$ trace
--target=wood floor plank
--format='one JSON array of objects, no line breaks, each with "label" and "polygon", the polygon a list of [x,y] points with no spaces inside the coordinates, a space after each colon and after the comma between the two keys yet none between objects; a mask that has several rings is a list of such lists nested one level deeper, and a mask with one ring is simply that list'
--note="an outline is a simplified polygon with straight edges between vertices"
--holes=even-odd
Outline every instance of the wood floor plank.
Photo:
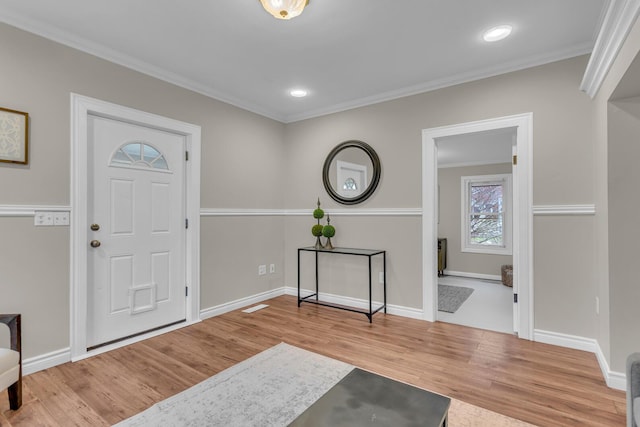
[{"label": "wood floor plank", "polygon": [[283,296],[264,302],[270,306],[250,314],[237,310],[142,342],[74,363],[68,363],[25,377],[25,403],[19,411],[10,411],[6,402],[0,402],[0,427],[88,425],[110,425],[130,416],[163,399],[205,379],[280,342],[284,342],[355,365],[362,368],[540,426],[623,426],[626,420],[626,400],[624,392],[607,388],[594,354],[519,339],[515,336],[438,322],[434,323],[377,313],[371,325],[364,315],[307,304],[297,307],[296,297]]}]

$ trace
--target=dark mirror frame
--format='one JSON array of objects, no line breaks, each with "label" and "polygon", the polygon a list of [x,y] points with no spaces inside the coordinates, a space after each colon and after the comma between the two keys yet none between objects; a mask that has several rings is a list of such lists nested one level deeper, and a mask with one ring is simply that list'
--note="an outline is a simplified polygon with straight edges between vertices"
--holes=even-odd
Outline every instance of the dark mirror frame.
[{"label": "dark mirror frame", "polygon": [[[365,142],[354,140],[350,140],[341,143],[331,150],[324,163],[322,176],[325,189],[331,198],[341,204],[350,205],[361,203],[367,199],[373,194],[377,187],[381,176],[381,164],[378,156],[374,149]],[[329,172],[331,164],[337,155],[343,150],[351,147],[361,149],[367,154],[371,161],[373,166],[373,175],[370,182],[364,192],[357,196],[352,198],[347,198],[340,195],[331,185],[329,178]]]}]

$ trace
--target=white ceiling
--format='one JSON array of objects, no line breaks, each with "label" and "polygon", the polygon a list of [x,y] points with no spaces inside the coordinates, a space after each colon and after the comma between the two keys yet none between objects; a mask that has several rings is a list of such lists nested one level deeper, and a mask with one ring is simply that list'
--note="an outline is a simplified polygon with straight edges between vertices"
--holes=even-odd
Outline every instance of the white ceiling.
[{"label": "white ceiling", "polygon": [[[10,24],[165,80],[283,122],[290,122],[442,87],[587,53],[592,49],[608,0],[312,0],[302,15],[290,21],[276,20],[263,10],[258,0],[0,0],[0,21]],[[489,45],[480,39],[483,30],[506,22],[514,27],[512,37]],[[288,90],[295,87],[307,88],[311,94],[303,99],[290,98]]]}]

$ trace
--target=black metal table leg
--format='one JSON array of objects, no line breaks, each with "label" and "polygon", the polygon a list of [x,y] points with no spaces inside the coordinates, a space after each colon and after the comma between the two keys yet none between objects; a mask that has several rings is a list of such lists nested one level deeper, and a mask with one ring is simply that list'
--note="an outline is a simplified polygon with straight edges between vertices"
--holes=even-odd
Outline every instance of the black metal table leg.
[{"label": "black metal table leg", "polygon": [[384,301],[384,313],[387,313],[387,291],[386,270],[386,252],[383,252],[383,281]]},{"label": "black metal table leg", "polygon": [[300,307],[301,303],[301,299],[300,284],[301,280],[300,275],[300,257],[301,251],[302,250],[298,249],[297,262],[298,268],[297,275],[298,277],[297,278],[298,290],[297,288],[298,294],[298,307]]}]

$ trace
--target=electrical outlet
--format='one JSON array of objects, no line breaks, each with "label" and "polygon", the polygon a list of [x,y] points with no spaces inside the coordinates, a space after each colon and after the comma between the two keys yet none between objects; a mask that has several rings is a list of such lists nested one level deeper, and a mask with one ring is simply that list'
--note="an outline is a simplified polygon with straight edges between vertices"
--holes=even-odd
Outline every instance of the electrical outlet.
[{"label": "electrical outlet", "polygon": [[258,274],[261,275],[265,275],[266,273],[266,265],[259,265],[258,268]]},{"label": "electrical outlet", "polygon": [[271,274],[275,273],[276,269],[275,268],[275,264],[270,264],[269,271]]},{"label": "electrical outlet", "polygon": [[50,226],[54,225],[54,216],[52,212],[37,211],[36,213],[35,211],[34,221],[34,225],[37,226]]},{"label": "electrical outlet", "polygon": [[382,284],[383,284],[385,280],[384,273],[385,272],[379,272],[379,283]]},{"label": "electrical outlet", "polygon": [[56,226],[65,226],[69,225],[69,212],[54,212],[53,215],[53,224]]}]

